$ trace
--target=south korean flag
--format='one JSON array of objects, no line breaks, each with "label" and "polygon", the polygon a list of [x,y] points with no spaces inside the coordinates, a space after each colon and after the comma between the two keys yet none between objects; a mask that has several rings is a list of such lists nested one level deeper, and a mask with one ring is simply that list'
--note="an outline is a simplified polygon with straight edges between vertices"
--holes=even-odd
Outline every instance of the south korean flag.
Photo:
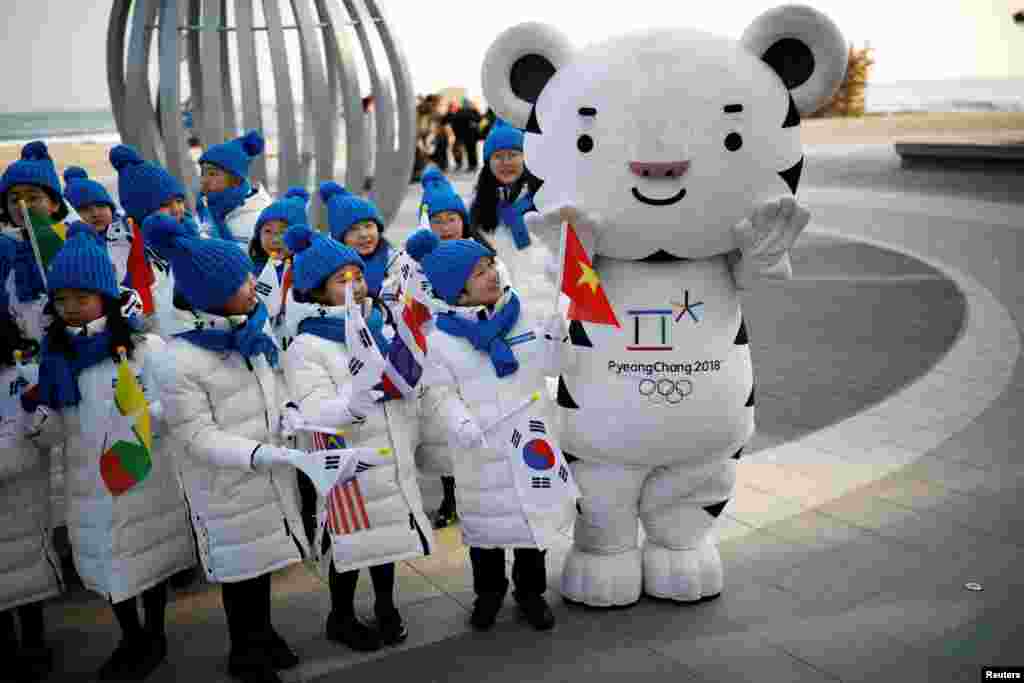
[{"label": "south korean flag", "polygon": [[272,319],[276,319],[281,312],[284,298],[282,288],[278,278],[277,268],[281,265],[281,261],[271,257],[267,261],[256,282],[256,288],[257,292],[267,308],[268,316]]},{"label": "south korean flag", "polygon": [[377,346],[367,325],[362,312],[362,306],[354,304],[353,283],[350,278],[345,285],[345,338],[351,359],[349,369],[353,382],[352,390],[353,394],[363,391],[371,391],[380,382],[387,363]]},{"label": "south korean flag", "polygon": [[128,271],[128,262],[132,244],[131,231],[128,225],[117,219],[107,229],[105,236],[109,256],[115,268],[116,277],[118,282],[124,282]]}]

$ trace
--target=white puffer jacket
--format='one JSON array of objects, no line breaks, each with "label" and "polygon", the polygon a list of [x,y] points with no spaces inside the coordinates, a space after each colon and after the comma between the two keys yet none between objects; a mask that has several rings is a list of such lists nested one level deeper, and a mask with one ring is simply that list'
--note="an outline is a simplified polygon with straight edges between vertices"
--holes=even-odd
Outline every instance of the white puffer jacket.
[{"label": "white puffer jacket", "polygon": [[[59,594],[62,586],[59,564],[51,546],[49,498],[49,456],[24,437],[25,424],[30,418],[20,407],[20,392],[24,386],[15,367],[0,368],[0,529],[4,529],[0,536],[0,612],[22,605],[36,602]],[[35,376],[23,378],[29,384],[35,384]],[[37,366],[25,366],[26,371],[37,371]]]},{"label": "white puffer jacket", "polygon": [[[228,213],[224,222],[239,247],[247,253],[249,245],[254,233],[256,223],[261,212],[274,201],[262,186],[254,185],[252,190],[243,203]],[[209,234],[203,235],[209,237],[217,237],[216,228],[212,226],[202,226],[201,231]]]},{"label": "white puffer jacket", "polygon": [[[428,361],[449,374],[455,387],[446,394],[437,394],[433,386],[425,392],[423,410],[430,418],[443,421],[452,436],[466,418],[471,417],[483,430],[510,413],[532,394],[541,392],[540,403],[532,411],[549,425],[554,425],[554,407],[546,391],[545,375],[557,374],[571,358],[569,345],[547,338],[539,320],[522,306],[520,316],[506,337],[520,367],[507,377],[497,378],[490,356],[473,348],[468,340],[448,334],[437,328],[428,336]],[[476,547],[537,547],[541,533],[529,522],[513,479],[513,472],[501,445],[492,443],[487,446],[454,454],[454,471],[457,484],[456,493],[464,543]],[[547,521],[553,528],[563,528],[573,520],[572,502],[567,499],[566,505]],[[455,314],[476,321],[480,313],[488,314],[483,307],[453,308]],[[507,289],[497,308],[502,307],[513,290]]]},{"label": "white puffer jacket", "polygon": [[[174,574],[195,564],[194,543],[188,525],[186,510],[174,466],[174,455],[162,424],[161,384],[154,374],[155,361],[164,354],[165,344],[158,336],[140,336],[129,363],[143,389],[150,407],[153,434],[152,469],[142,481],[119,496],[112,495],[101,474],[100,461],[112,416],[118,415],[114,402],[117,372],[116,363],[107,359],[83,371],[77,379],[82,398],[79,404],[54,414],[38,441],[44,445],[60,434],[64,439],[66,503],[66,518],[75,564],[85,586],[115,603],[134,596]],[[97,334],[105,328],[106,320],[102,318],[86,327],[89,334]]]},{"label": "white puffer jacket", "polygon": [[[332,556],[338,572],[408,559],[430,554],[433,546],[432,528],[424,513],[413,457],[413,445],[417,439],[419,398],[381,402],[366,418],[364,423],[344,426],[346,447],[392,447],[395,464],[374,467],[357,474],[354,483],[340,489],[344,494],[333,506],[322,497],[318,501],[319,532],[316,552],[323,547],[328,517],[333,514],[337,526],[350,532],[330,535],[333,552],[321,558],[321,567],[325,574]],[[345,345],[308,333],[302,333],[295,338],[288,350],[284,366],[289,386],[300,410],[312,414],[321,403],[336,398],[343,387],[351,382],[349,367],[350,358]],[[315,315],[345,316],[343,307],[327,308],[317,306]],[[314,450],[312,435],[303,434],[300,443],[308,450]],[[351,523],[354,512],[358,523]]]},{"label": "white puffer jacket", "polygon": [[[179,469],[206,576],[211,582],[232,582],[252,578],[301,561],[308,552],[299,510],[295,469],[276,466],[266,473],[251,468],[252,452],[261,444],[279,445],[279,407],[289,399],[282,374],[269,366],[262,355],[253,358],[250,365],[238,352],[220,353],[209,351],[177,337],[171,339],[158,369],[163,383],[166,420],[171,434],[178,443]],[[173,334],[199,328],[228,329],[228,318],[178,310]]]}]

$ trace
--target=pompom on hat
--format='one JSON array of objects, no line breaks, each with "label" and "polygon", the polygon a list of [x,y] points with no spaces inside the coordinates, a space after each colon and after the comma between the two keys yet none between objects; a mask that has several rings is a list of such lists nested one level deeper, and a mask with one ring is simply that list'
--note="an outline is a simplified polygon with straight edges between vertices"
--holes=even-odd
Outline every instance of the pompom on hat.
[{"label": "pompom on hat", "polygon": [[86,170],[78,166],[71,166],[65,169],[63,176],[65,185],[64,196],[76,211],[91,205],[108,205],[112,212],[116,212],[116,207],[110,195],[102,184],[90,178]]},{"label": "pompom on hat", "polygon": [[465,204],[447,178],[436,166],[432,166],[424,174],[421,181],[423,189],[423,195],[421,201],[421,207],[426,207],[429,219],[442,211],[452,211],[458,213],[462,218],[464,224],[468,224],[469,219]]},{"label": "pompom on hat", "polygon": [[328,220],[331,236],[338,241],[342,242],[345,234],[354,224],[367,220],[373,220],[378,226],[379,230],[383,233],[384,227],[383,220],[376,206],[371,202],[355,195],[337,183],[332,181],[321,183],[319,190],[320,197],[328,209]]},{"label": "pompom on hat", "polygon": [[253,269],[252,261],[235,243],[217,239],[202,239],[188,221],[182,223],[163,213],[154,213],[147,218],[142,226],[145,242],[170,262],[176,289],[195,309],[215,314],[231,298],[248,279]]},{"label": "pompom on hat", "polygon": [[69,213],[62,194],[61,182],[45,142],[39,141],[28,142],[22,149],[20,159],[8,166],[0,180],[0,213],[7,214],[7,195],[10,189],[17,185],[32,185],[40,188],[59,206],[52,218],[59,221],[64,219]]},{"label": "pompom on hat", "polygon": [[250,130],[245,135],[226,142],[210,146],[199,158],[199,164],[209,163],[217,166],[243,180],[248,178],[251,159],[262,154],[264,147],[264,140],[261,134],[255,130]]},{"label": "pompom on hat", "polygon": [[477,263],[483,257],[494,256],[493,252],[474,240],[464,239],[442,241],[430,230],[420,229],[413,233],[406,242],[406,251],[416,261],[420,263],[435,293],[450,305],[456,305],[468,279]]},{"label": "pompom on hat", "polygon": [[306,224],[308,220],[307,213],[307,207],[310,195],[303,187],[291,187],[283,197],[275,201],[262,210],[255,225],[254,232],[258,233],[264,224],[270,221],[277,220],[284,221],[287,226],[302,225]]},{"label": "pompom on hat", "polygon": [[337,241],[324,236],[305,225],[296,225],[289,228],[284,237],[285,244],[294,256],[292,268],[293,286],[297,291],[305,294],[317,288],[329,277],[341,268],[350,265],[358,266],[361,270],[365,270],[365,263],[355,250]]},{"label": "pompom on hat", "polygon": [[99,245],[96,234],[91,225],[78,221],[69,227],[66,241],[54,257],[48,269],[47,276],[48,291],[51,295],[58,289],[76,289],[96,292],[113,299],[118,299],[120,292],[114,267],[105,249]]},{"label": "pompom on hat", "polygon": [[185,199],[186,194],[185,189],[181,182],[162,167],[154,163],[145,161],[133,147],[121,144],[112,148],[109,157],[112,165],[118,173],[118,192],[120,201],[125,213],[140,224],[166,202],[175,198]]},{"label": "pompom on hat", "polygon": [[509,149],[522,152],[524,147],[524,135],[523,131],[510,125],[501,119],[497,119],[491,131],[485,141],[483,155],[485,164],[489,163],[491,157],[496,151]]}]

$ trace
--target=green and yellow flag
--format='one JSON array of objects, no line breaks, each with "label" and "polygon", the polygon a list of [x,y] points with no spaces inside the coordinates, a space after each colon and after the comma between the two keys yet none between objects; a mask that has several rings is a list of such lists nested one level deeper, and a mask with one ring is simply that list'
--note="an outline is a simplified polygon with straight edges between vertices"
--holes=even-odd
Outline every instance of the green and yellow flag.
[{"label": "green and yellow flag", "polygon": [[44,270],[49,267],[51,261],[63,245],[66,238],[66,225],[62,222],[55,222],[48,216],[33,210],[29,208],[28,212],[31,222],[31,229],[35,237]]},{"label": "green and yellow flag", "polygon": [[117,385],[115,391],[116,414],[113,415],[105,444],[111,444],[102,454],[100,460],[101,475],[112,495],[119,496],[144,480],[152,469],[152,436],[149,406],[142,388],[128,364],[125,352],[119,348],[121,358],[117,370]]}]

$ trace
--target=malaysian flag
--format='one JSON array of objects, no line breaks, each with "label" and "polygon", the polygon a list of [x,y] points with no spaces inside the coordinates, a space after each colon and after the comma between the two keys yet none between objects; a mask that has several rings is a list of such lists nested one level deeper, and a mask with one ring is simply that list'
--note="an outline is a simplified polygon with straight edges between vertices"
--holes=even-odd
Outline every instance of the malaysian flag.
[{"label": "malaysian flag", "polygon": [[[371,528],[364,499],[357,476],[337,482],[328,493],[325,499],[326,505],[326,527],[332,535],[348,534]],[[316,432],[313,437],[315,448],[319,450],[334,450],[347,448],[343,437]],[[357,475],[370,467],[360,461],[356,471]]]}]

